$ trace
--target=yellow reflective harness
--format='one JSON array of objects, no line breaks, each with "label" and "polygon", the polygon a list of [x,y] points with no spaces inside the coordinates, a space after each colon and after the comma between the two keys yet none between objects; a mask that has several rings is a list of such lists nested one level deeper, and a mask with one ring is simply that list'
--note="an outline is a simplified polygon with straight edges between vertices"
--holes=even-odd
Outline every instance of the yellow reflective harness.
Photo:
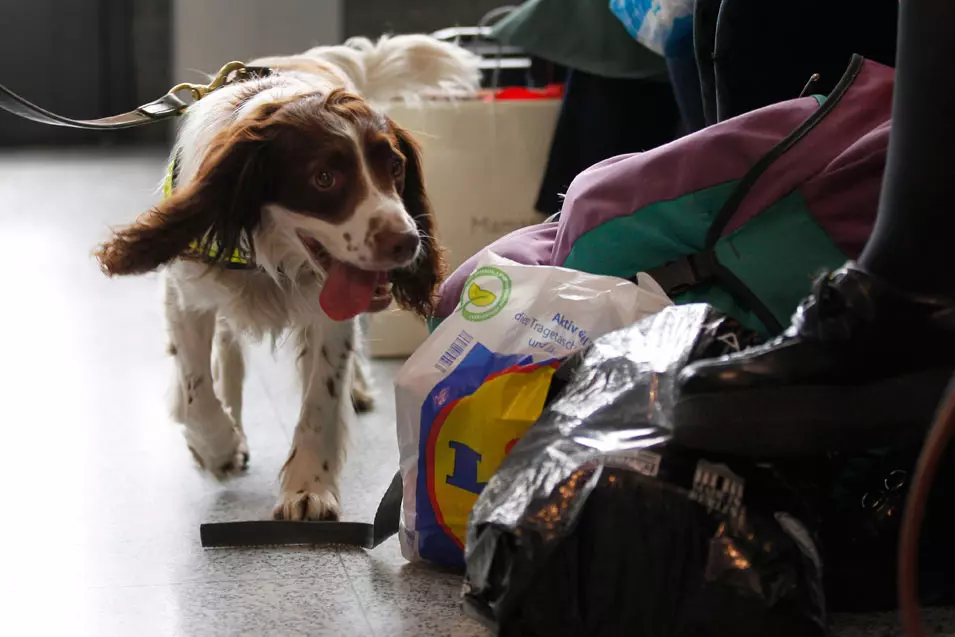
[{"label": "yellow reflective harness", "polygon": [[[228,259],[219,260],[219,242],[207,236],[190,242],[188,250],[179,256],[183,259],[194,260],[234,269],[257,269],[254,259],[249,238],[244,236],[240,240],[239,245]],[[168,92],[171,96],[188,90],[196,102],[207,94],[233,82],[245,79],[266,77],[272,73],[271,69],[263,67],[250,67],[241,62],[230,62],[221,68],[209,84],[203,85],[184,83],[175,86]],[[175,156],[168,166],[162,190],[164,200],[171,196],[175,188],[176,158]],[[184,107],[178,114],[185,111]]]},{"label": "yellow reflective harness", "polygon": [[[190,242],[188,250],[180,255],[180,258],[208,263],[231,269],[257,269],[248,241],[241,241],[239,246],[234,250],[230,258],[223,260],[218,260],[219,250],[218,240],[209,241],[206,237]],[[174,158],[168,166],[162,189],[163,199],[170,197],[174,190],[174,177],[176,169],[176,159]]]}]

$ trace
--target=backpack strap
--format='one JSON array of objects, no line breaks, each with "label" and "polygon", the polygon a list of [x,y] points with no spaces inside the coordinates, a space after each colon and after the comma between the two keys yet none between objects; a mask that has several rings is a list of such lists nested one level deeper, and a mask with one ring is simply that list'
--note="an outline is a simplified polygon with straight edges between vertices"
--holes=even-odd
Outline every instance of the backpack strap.
[{"label": "backpack strap", "polygon": [[863,68],[864,60],[861,56],[854,54],[845,73],[823,104],[819,107],[797,127],[755,162],[742,178],[716,214],[708,232],[705,242],[706,248],[713,248],[742,203],[762,175],[769,169],[772,164],[804,138],[836,107],[852,85]]},{"label": "backpack strap", "polygon": [[378,507],[373,524],[354,522],[324,521],[307,521],[303,522],[264,520],[217,523],[205,523],[200,525],[200,540],[203,548],[220,548],[231,547],[338,544],[373,549],[398,532],[403,488],[400,471],[395,474]]},{"label": "backpack strap", "polygon": [[[702,285],[716,281],[719,274],[718,270],[719,264],[712,249],[683,256],[658,267],[647,270],[646,274],[650,275],[663,289],[667,296],[671,298]],[[635,276],[627,279],[636,282]]]},{"label": "backpack strap", "polygon": [[[862,69],[864,59],[858,55],[853,55],[847,70],[826,101],[795,129],[755,162],[742,178],[715,215],[704,242],[704,250],[684,256],[645,272],[655,279],[670,298],[706,284],[719,283],[739,302],[748,307],[772,333],[779,333],[785,328],[760,298],[738,277],[719,262],[715,252],[716,245],[743,201],[760,178],[773,163],[805,137],[824,118],[832,111],[849,89]],[[636,281],[636,275],[628,280]]]}]

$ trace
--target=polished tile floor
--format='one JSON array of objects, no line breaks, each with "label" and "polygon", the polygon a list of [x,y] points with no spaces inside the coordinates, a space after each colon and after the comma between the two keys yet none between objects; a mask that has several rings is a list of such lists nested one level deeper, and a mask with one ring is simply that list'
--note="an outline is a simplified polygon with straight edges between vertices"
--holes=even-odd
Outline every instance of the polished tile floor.
[{"label": "polished tile floor", "polygon": [[[110,224],[126,223],[151,204],[164,167],[160,155],[75,152],[0,154],[0,463],[0,499],[3,503],[0,552],[0,635],[349,635],[472,636],[486,633],[459,611],[459,577],[403,562],[394,539],[372,551],[298,548],[203,551],[199,545],[199,523],[267,517],[296,414],[294,384],[281,347],[276,362],[263,347],[251,350],[245,405],[252,460],[248,473],[221,485],[197,473],[179,433],[167,418],[164,399],[171,372],[166,359],[157,285],[154,278],[106,280],[88,254]],[[380,400],[378,412],[357,421],[343,485],[345,519],[369,521],[397,465],[391,385],[398,363],[376,363]],[[891,618],[839,618],[836,634],[848,637],[897,634]]]},{"label": "polished tile floor", "polygon": [[[89,255],[109,224],[127,222],[149,206],[163,171],[160,155],[118,155],[102,152],[52,155],[17,154],[0,157],[0,485],[4,513],[0,533],[0,634],[138,635],[483,635],[485,631],[460,613],[460,578],[404,563],[394,538],[374,551],[306,548],[204,551],[199,547],[198,528],[202,521],[258,519],[269,514],[297,411],[284,348],[280,348],[277,363],[265,348],[252,348],[245,402],[252,461],[248,473],[221,485],[197,473],[176,427],[166,418],[165,397],[171,372],[166,355],[156,278],[106,280]],[[371,521],[379,498],[397,468],[391,384],[398,363],[376,363],[380,403],[378,411],[357,421],[343,485],[346,519]]]}]

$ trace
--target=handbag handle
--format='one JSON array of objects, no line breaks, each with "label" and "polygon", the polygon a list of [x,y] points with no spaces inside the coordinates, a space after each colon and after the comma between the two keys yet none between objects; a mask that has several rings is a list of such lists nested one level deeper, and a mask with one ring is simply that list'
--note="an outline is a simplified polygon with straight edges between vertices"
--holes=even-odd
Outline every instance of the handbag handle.
[{"label": "handbag handle", "polygon": [[[461,40],[465,38],[486,42],[486,46],[467,47],[482,58],[480,69],[491,71],[490,89],[495,92],[500,88],[500,74],[502,69],[531,69],[531,59],[525,55],[523,49],[494,40],[490,37],[495,23],[506,17],[519,7],[515,5],[504,5],[488,11],[478,22],[476,26],[460,26],[441,29],[432,33],[431,37],[461,46]],[[505,54],[521,56],[505,58]],[[493,53],[494,57],[488,57]]]}]

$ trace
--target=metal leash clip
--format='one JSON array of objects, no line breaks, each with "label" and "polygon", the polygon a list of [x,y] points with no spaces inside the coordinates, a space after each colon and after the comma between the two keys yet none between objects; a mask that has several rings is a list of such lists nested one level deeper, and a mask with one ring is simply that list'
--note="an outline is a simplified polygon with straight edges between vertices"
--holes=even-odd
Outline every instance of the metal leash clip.
[{"label": "metal leash clip", "polygon": [[[222,67],[209,84],[204,85],[185,82],[178,84],[169,90],[167,94],[176,95],[184,91],[189,91],[195,101],[198,101],[210,93],[221,87],[246,75],[247,73],[247,68],[245,63],[237,61],[232,61]],[[229,78],[235,72],[235,77]]]}]

